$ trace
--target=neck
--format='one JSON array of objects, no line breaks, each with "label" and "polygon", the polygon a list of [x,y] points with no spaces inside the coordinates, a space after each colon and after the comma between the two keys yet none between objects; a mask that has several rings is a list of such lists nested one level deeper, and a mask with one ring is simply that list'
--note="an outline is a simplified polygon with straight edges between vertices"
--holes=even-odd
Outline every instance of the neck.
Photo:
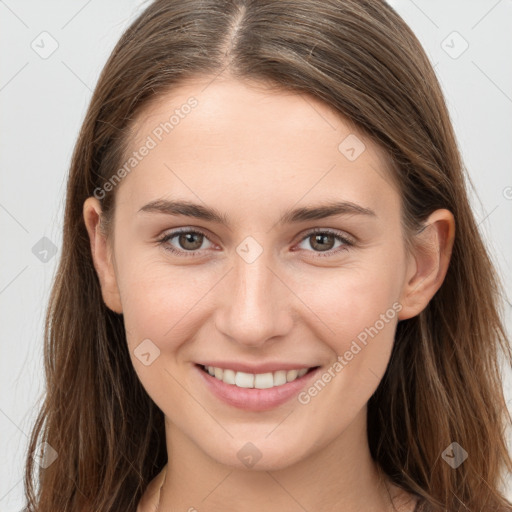
[{"label": "neck", "polygon": [[206,454],[174,425],[166,419],[166,439],[169,458],[166,477],[161,489],[158,511],[181,510],[193,512],[199,510],[211,512],[259,511],[263,509],[270,512],[295,509],[312,510],[319,512],[331,512],[336,509],[351,512],[360,510],[380,512],[392,510],[389,491],[375,463],[371,458],[366,435],[366,410],[346,430],[343,435],[292,465],[274,470],[240,469],[218,463]]}]

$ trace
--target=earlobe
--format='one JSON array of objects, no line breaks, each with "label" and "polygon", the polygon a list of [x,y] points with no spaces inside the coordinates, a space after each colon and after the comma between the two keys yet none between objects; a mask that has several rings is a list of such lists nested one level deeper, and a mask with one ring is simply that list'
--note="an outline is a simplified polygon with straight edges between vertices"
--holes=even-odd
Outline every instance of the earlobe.
[{"label": "earlobe", "polygon": [[445,209],[439,209],[432,213],[425,222],[423,228],[416,234],[412,243],[414,251],[410,255],[408,272],[401,296],[402,310],[397,318],[401,320],[414,317],[423,311],[443,283],[449,266],[455,234],[455,221],[452,213]]},{"label": "earlobe", "polygon": [[117,313],[122,313],[122,308],[115,270],[113,265],[111,252],[105,235],[102,231],[100,226],[101,212],[102,212],[100,202],[94,197],[88,197],[84,203],[83,210],[83,215],[85,224],[89,237],[92,257],[97,275],[100,282],[103,299],[108,308]]}]

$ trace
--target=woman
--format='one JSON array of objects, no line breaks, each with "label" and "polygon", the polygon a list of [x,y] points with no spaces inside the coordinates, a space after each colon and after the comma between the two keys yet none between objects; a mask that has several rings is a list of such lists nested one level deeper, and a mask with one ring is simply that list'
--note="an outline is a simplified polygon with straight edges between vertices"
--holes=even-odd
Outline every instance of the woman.
[{"label": "woman", "polygon": [[[280,510],[452,511],[512,509],[502,494],[501,479],[512,468],[502,431],[508,418],[498,366],[501,351],[511,360],[510,348],[499,316],[498,282],[469,206],[462,163],[439,83],[417,39],[391,7],[381,1],[180,1],[157,0],[126,30],[102,72],[76,146],[68,184],[62,257],[48,312],[45,352],[48,394],[32,436],[26,478],[29,511]],[[32,484],[40,440],[46,443],[37,493]]]}]

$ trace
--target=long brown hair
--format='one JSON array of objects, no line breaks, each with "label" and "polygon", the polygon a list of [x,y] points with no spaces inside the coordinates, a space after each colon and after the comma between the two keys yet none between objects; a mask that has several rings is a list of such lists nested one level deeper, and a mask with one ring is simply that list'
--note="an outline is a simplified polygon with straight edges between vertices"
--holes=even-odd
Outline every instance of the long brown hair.
[{"label": "long brown hair", "polygon": [[[45,330],[46,395],[31,436],[25,478],[28,511],[44,512],[134,511],[148,483],[167,463],[163,416],[139,382],[129,358],[122,316],[108,309],[103,302],[82,214],[83,202],[110,179],[122,164],[130,131],[140,110],[188,78],[216,76],[223,70],[240,79],[252,79],[274,87],[312,95],[322,100],[384,149],[392,165],[393,178],[400,190],[404,224],[413,231],[437,208],[448,208],[455,216],[456,234],[449,270],[443,284],[421,315],[399,322],[391,359],[384,377],[368,405],[368,436],[372,456],[395,484],[422,498],[425,511],[512,510],[502,494],[504,472],[512,469],[503,431],[511,421],[504,399],[499,364],[501,353],[511,365],[512,354],[501,320],[501,287],[473,217],[467,197],[467,178],[440,86],[430,63],[414,33],[387,3],[377,0],[155,0],[126,31],[107,61],[96,87],[74,151],[68,180],[61,260],[48,307]],[[468,459],[455,470],[443,460],[442,453],[454,441],[468,452]],[[33,459],[44,441],[58,456],[47,468],[38,468]],[[101,199],[105,221],[113,216],[115,187]]]}]

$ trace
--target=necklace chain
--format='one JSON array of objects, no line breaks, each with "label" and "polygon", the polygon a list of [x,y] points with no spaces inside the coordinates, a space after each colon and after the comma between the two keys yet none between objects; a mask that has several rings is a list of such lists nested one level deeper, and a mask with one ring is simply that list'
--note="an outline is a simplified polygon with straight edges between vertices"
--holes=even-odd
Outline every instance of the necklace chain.
[{"label": "necklace chain", "polygon": [[161,485],[160,486],[158,494],[158,502],[154,511],[155,512],[157,512],[159,509],[162,497],[162,489],[166,480],[167,474],[167,465],[165,468],[165,472],[163,480]]}]

